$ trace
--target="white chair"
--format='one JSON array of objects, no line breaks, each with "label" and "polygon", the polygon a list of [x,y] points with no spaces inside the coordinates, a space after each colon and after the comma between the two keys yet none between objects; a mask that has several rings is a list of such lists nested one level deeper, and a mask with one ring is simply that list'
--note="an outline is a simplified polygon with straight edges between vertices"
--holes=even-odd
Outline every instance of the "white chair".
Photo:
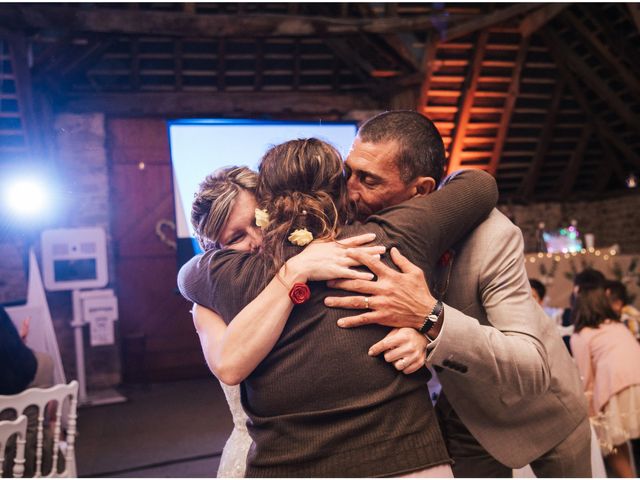
[{"label": "white chair", "polygon": [[[0,412],[7,410],[12,410],[16,412],[16,417],[26,413],[27,408],[34,406],[37,410],[37,420],[35,462],[34,477],[77,477],[75,454],[75,444],[77,417],[78,382],[74,380],[68,384],[60,384],[46,389],[32,388],[15,395],[0,396]],[[53,431],[53,447],[51,451],[51,470],[43,475],[42,468],[43,464],[45,429],[45,416],[44,415],[54,413],[50,421],[54,426]],[[63,471],[58,471],[58,459],[61,451],[64,458],[64,467]],[[66,432],[62,440],[62,424],[66,419]],[[55,410],[47,406],[55,401]]]},{"label": "white chair", "polygon": [[0,420],[0,474],[2,474],[2,469],[4,464],[5,450],[7,446],[7,442],[12,435],[17,435],[16,444],[17,445],[13,468],[9,473],[10,476],[17,478],[22,477],[24,473],[26,434],[28,418],[24,415],[20,415],[17,420],[12,421],[6,420]]}]

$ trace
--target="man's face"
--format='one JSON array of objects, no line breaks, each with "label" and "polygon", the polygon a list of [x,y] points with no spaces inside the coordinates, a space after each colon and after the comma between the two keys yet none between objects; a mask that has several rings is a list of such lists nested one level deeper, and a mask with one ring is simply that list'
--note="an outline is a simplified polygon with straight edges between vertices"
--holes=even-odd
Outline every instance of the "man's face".
[{"label": "man's face", "polygon": [[402,180],[397,163],[398,144],[394,141],[375,143],[363,143],[360,138],[356,137],[346,160],[347,186],[350,199],[356,202],[358,209],[358,219],[364,219],[386,207],[398,204],[412,197],[416,190]]}]

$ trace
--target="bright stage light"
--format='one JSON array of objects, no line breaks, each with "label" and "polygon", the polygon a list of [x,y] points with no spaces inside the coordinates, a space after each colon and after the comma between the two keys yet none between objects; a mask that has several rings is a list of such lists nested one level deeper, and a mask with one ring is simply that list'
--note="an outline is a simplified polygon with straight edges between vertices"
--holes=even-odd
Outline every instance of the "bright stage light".
[{"label": "bright stage light", "polygon": [[5,187],[5,201],[7,206],[14,215],[23,215],[29,217],[39,216],[49,209],[51,201],[48,190],[43,183],[35,179],[22,179],[15,180]]}]

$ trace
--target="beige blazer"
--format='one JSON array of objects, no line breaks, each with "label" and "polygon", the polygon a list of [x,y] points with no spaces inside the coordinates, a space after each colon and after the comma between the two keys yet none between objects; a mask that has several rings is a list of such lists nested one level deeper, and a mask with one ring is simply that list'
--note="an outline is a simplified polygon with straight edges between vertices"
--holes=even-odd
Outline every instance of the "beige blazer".
[{"label": "beige blazer", "polygon": [[429,364],[440,367],[438,376],[449,402],[465,425],[485,449],[500,462],[511,468],[519,468],[541,456],[566,438],[587,415],[587,405],[577,369],[553,323],[533,299],[524,266],[524,247],[521,230],[496,209],[455,250],[448,288],[444,297],[445,317],[442,331],[428,357]]}]

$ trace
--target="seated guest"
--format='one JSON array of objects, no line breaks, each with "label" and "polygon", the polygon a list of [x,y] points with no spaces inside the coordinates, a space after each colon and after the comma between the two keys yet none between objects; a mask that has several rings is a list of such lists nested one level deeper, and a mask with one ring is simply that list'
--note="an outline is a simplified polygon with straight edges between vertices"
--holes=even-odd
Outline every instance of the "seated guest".
[{"label": "seated guest", "polygon": [[31,387],[47,387],[53,385],[53,364],[50,356],[40,352],[36,352],[27,347],[24,343],[28,334],[29,324],[28,319],[23,322],[21,332],[18,331],[4,308],[0,306],[0,395],[13,395]]},{"label": "seated guest", "polygon": [[622,282],[608,279],[605,283],[605,291],[610,301],[612,308],[620,318],[621,322],[627,326],[636,339],[640,341],[640,311],[630,304],[629,298],[626,287]]},{"label": "seated guest", "polygon": [[[605,462],[615,477],[633,477],[633,473],[627,441],[640,436],[640,346],[629,331],[619,320],[618,316],[612,309],[604,289],[604,282],[583,282],[575,294],[575,300],[571,315],[576,331],[571,337],[571,345],[574,357],[578,366],[589,403],[591,423],[596,431]],[[598,277],[590,273],[592,281]]]},{"label": "seated guest", "polygon": [[[4,308],[0,306],[0,395],[13,395],[33,387],[47,388],[53,385],[53,362],[50,356],[44,353],[31,350],[24,344],[29,330],[29,323],[28,319],[24,321],[19,332]],[[36,458],[37,411],[36,407],[28,407],[26,414],[28,418],[25,470],[24,475],[28,477],[34,475]],[[7,443],[4,464],[0,466],[0,473],[7,477],[11,470],[15,453],[15,437]],[[16,416],[13,410],[0,411],[0,420],[13,420]],[[50,428],[44,428],[44,445],[50,448],[49,444],[53,437]],[[43,472],[48,472],[51,468],[51,460],[49,455],[43,459]]]}]

